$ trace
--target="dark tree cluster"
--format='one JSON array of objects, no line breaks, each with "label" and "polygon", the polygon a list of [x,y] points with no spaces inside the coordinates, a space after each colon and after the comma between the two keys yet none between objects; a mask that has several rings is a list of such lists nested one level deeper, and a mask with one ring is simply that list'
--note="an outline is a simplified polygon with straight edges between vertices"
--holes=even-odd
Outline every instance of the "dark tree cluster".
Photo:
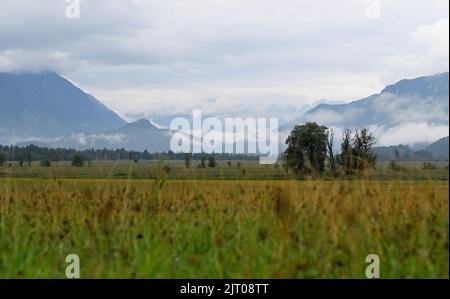
[{"label": "dark tree cluster", "polygon": [[341,140],[340,153],[336,154],[334,148],[334,131],[325,126],[313,122],[309,122],[303,125],[299,125],[294,128],[286,140],[287,148],[284,154],[284,158],[287,166],[297,173],[303,172],[308,173],[320,173],[324,171],[327,161],[331,172],[336,176],[341,169],[348,175],[366,170],[370,168],[375,168],[376,164],[376,156],[373,150],[375,143],[375,136],[366,128],[355,130],[354,135],[351,130],[347,129],[344,132]]},{"label": "dark tree cluster", "polygon": [[[76,155],[81,155],[85,161],[104,161],[127,160],[137,162],[140,160],[177,160],[186,161],[186,155],[188,155],[189,165],[191,160],[196,160],[200,161],[206,155],[202,153],[196,153],[192,154],[168,152],[156,153],[150,153],[146,150],[142,152],[123,149],[95,149],[81,150],[61,148],[50,148],[40,147],[33,145],[29,145],[25,147],[11,146],[0,146],[0,165],[7,161],[18,161],[22,167],[25,162],[30,165],[32,161],[72,161]],[[246,154],[214,154],[214,160],[258,160],[258,156]]]},{"label": "dark tree cluster", "polygon": [[369,168],[376,168],[376,156],[373,150],[375,143],[375,137],[366,127],[360,130],[356,130],[352,136],[352,131],[348,129],[344,131],[343,137],[341,143],[341,153],[337,157],[338,164],[342,166],[346,174],[350,174],[363,171]]},{"label": "dark tree cluster", "polygon": [[314,122],[310,122],[303,125],[296,126],[286,140],[288,147],[285,153],[285,158],[289,167],[296,172],[303,170],[310,172],[316,171],[320,172],[324,171],[326,154],[327,126],[321,126]]}]

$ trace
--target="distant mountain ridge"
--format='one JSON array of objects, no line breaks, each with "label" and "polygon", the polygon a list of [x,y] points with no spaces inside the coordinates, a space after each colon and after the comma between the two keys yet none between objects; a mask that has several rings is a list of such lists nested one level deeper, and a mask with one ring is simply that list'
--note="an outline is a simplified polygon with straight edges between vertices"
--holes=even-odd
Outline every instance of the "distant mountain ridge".
[{"label": "distant mountain ridge", "polygon": [[[0,74],[0,144],[35,144],[41,146],[74,148],[76,149],[125,148],[138,151],[169,151],[172,131],[158,128],[145,118],[132,123],[128,123],[92,96],[84,92],[67,80],[51,71],[37,74]],[[280,127],[280,147],[283,148],[283,134],[288,133],[295,125],[309,121],[315,121],[330,126],[353,128],[368,126],[394,127],[409,122],[422,122],[435,125],[448,126],[449,104],[448,86],[449,72],[440,74],[404,80],[385,87],[380,93],[346,104],[321,103],[300,117]],[[444,152],[446,148],[448,153],[448,138],[429,146],[426,151],[441,159],[449,158]],[[411,149],[403,149],[407,152],[415,152]],[[393,153],[387,149],[388,156]]]},{"label": "distant mountain ridge", "polygon": [[431,153],[433,159],[440,160],[448,160],[449,158],[449,136],[442,138],[435,142],[429,145],[425,150],[426,151]]},{"label": "distant mountain ridge", "polygon": [[406,145],[402,145],[382,147],[377,147],[374,149],[377,156],[377,161],[389,161],[393,160],[408,161],[416,161],[421,160],[425,161],[430,160],[437,160],[441,161],[445,160],[449,161],[449,136],[442,138],[426,147],[425,149],[415,151]]},{"label": "distant mountain ridge", "polygon": [[43,72],[41,73],[0,73],[0,118],[0,143],[6,144],[11,140],[18,140],[30,138],[36,138],[49,139],[59,137],[80,130],[86,130],[92,132],[98,132],[123,127],[127,122],[92,96],[83,91],[64,78],[52,72]]},{"label": "distant mountain ridge", "polygon": [[442,73],[430,76],[424,76],[413,79],[404,79],[394,84],[386,86],[381,93],[388,93],[400,95],[415,94],[420,95],[424,97],[448,97],[449,91],[449,73],[447,72]]},{"label": "distant mountain ridge", "polygon": [[295,125],[309,121],[315,121],[330,126],[353,128],[367,126],[376,126],[391,127],[406,122],[425,122],[431,124],[441,124],[448,125],[449,105],[449,72],[435,74],[437,75],[419,77],[414,79],[406,79],[385,87],[379,94],[375,94],[365,98],[348,103],[335,105],[329,104],[321,104],[310,110],[298,118],[282,126],[282,130],[291,130]]}]

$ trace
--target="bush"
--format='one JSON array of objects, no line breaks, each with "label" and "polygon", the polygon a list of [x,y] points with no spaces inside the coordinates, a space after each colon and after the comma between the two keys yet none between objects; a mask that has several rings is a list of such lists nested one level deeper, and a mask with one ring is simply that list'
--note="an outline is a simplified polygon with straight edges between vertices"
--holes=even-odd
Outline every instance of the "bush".
[{"label": "bush", "polygon": [[425,170],[430,170],[435,169],[437,168],[435,164],[428,162],[424,162],[423,165],[422,169],[423,168]]},{"label": "bush", "polygon": [[215,168],[217,165],[217,163],[214,156],[210,156],[208,159],[208,167],[213,168]]},{"label": "bush", "polygon": [[164,165],[163,168],[163,172],[167,175],[169,175],[171,171],[171,169],[168,165]]},{"label": "bush", "polygon": [[77,154],[73,157],[72,162],[72,164],[70,164],[74,167],[82,167],[84,165],[84,161],[83,157],[79,154]]},{"label": "bush", "polygon": [[402,170],[402,168],[398,163],[397,161],[393,160],[391,161],[390,161],[389,165],[389,169],[393,170],[394,171],[398,171]]},{"label": "bush", "polygon": [[49,159],[45,159],[41,161],[40,164],[41,166],[46,167],[50,167],[51,165],[51,161]]}]

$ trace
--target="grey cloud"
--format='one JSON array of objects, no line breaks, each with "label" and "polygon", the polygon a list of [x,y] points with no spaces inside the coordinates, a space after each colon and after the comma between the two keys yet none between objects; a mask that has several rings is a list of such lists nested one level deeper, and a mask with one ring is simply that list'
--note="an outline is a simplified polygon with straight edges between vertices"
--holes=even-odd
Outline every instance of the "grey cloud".
[{"label": "grey cloud", "polygon": [[[423,42],[433,38],[436,21],[448,19],[448,0],[429,1],[425,6],[421,0],[381,1],[381,18],[370,20],[365,17],[366,2],[361,0],[338,1],[258,0],[163,0],[81,0],[81,19],[69,20],[64,15],[66,3],[60,0],[31,0],[0,1],[0,71],[35,71],[47,69],[59,72],[99,98],[123,115],[127,113],[185,113],[194,108],[202,108],[211,113],[279,114],[281,118],[291,118],[296,110],[321,98],[349,100],[379,91],[384,85],[406,77],[442,72],[449,58],[424,47]],[[208,102],[210,98],[218,99],[213,103]]]}]

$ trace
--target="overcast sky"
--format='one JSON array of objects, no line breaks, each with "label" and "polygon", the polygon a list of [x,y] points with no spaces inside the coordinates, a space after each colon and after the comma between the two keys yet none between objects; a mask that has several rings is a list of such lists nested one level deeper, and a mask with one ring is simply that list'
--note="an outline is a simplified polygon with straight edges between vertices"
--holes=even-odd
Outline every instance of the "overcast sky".
[{"label": "overcast sky", "polygon": [[376,14],[376,0],[294,0],[80,0],[80,19],[67,19],[65,0],[0,0],[0,71],[31,71],[50,70],[58,72],[95,96],[122,116],[167,114],[191,112],[195,108],[201,108],[207,113],[226,112],[244,114],[251,116],[276,114],[288,118],[303,106],[324,98],[331,100],[349,101],[378,92],[386,85],[402,79],[448,71],[449,65],[449,0],[380,0],[379,15]]}]

